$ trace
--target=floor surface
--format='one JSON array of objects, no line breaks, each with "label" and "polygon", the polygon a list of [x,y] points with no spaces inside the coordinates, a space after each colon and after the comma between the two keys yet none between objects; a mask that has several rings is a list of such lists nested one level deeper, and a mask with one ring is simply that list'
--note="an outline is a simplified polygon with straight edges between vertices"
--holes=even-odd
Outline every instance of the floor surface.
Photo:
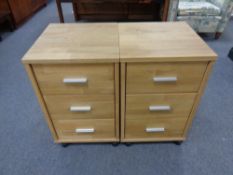
[{"label": "floor surface", "polygon": [[[87,175],[143,175],[147,174],[166,175],[170,174],[175,175],[233,175],[233,62],[226,56],[233,45],[233,21],[231,21],[222,37],[218,40],[214,40],[209,37],[205,39],[210,47],[218,53],[219,57],[215,65],[194,121],[187,140],[180,146],[170,143],[135,144],[130,147],[123,145],[114,148],[111,144],[77,144],[64,148],[59,145],[53,143],[49,130],[45,122],[41,111],[27,75],[21,62],[21,58],[49,23],[54,22],[58,22],[58,18],[55,3],[51,1],[47,6],[37,13],[26,23],[14,32],[3,36],[4,40],[0,44],[0,157],[0,175],[70,175],[74,174]],[[73,22],[73,18],[70,5],[65,5],[65,17],[68,22]]]}]

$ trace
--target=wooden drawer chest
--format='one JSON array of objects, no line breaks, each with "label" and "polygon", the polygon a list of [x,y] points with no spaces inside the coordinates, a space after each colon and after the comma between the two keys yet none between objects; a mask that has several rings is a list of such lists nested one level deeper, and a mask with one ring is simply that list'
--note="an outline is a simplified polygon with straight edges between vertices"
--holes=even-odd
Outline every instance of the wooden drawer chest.
[{"label": "wooden drawer chest", "polygon": [[[158,21],[161,20],[160,17],[160,9],[162,8],[163,4],[158,1],[147,1],[147,2],[136,0],[74,0],[77,13],[79,19],[96,20],[145,20],[150,21],[154,20]],[[161,14],[164,15],[166,14]]]},{"label": "wooden drawer chest", "polygon": [[211,50],[187,24],[183,23],[130,23],[132,24],[124,23],[118,25],[119,27],[120,62],[121,62],[121,142],[150,141],[183,141],[189,128],[196,110],[208,76],[213,63],[216,58],[216,54]]},{"label": "wooden drawer chest", "polygon": [[38,97],[43,110],[46,115],[46,119],[53,135],[55,141],[64,143],[69,142],[119,142],[119,59],[118,36],[117,24],[103,24],[82,24],[78,25],[74,24],[51,24],[43,33],[39,39],[25,56],[23,60],[24,63]]},{"label": "wooden drawer chest", "polygon": [[38,11],[42,7],[47,5],[47,0],[0,0],[0,12],[9,11],[13,20],[14,26],[17,27],[27,20],[27,19]]},{"label": "wooden drawer chest", "polygon": [[187,24],[182,22],[175,23],[106,23],[84,24],[50,24],[23,59],[25,66],[38,98],[55,141],[59,143],[80,142],[114,142],[179,141],[183,141],[191,124],[202,93],[212,66],[217,56]]}]

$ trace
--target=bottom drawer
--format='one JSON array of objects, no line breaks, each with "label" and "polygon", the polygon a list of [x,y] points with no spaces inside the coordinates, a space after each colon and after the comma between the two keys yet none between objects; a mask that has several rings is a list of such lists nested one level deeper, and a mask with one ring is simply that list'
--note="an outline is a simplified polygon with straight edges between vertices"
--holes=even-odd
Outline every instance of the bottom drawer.
[{"label": "bottom drawer", "polygon": [[81,119],[77,120],[54,120],[53,122],[55,126],[59,139],[59,140],[78,141],[92,141],[104,139],[110,139],[115,138],[115,132],[114,119],[98,119],[92,120],[84,119]]},{"label": "bottom drawer", "polygon": [[167,138],[182,137],[187,117],[179,117],[177,118],[156,118],[144,120],[142,119],[134,120],[130,119],[126,120],[125,137],[127,139],[148,139],[154,140],[152,139],[159,140],[159,138]]}]

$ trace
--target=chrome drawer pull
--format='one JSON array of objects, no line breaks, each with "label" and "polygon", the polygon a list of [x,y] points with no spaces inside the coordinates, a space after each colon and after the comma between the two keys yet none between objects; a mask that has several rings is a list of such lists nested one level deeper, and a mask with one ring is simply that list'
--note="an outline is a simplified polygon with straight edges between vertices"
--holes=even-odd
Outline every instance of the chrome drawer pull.
[{"label": "chrome drawer pull", "polygon": [[151,105],[153,106],[149,106],[149,110],[152,111],[170,111],[171,110],[171,106],[167,105],[153,105],[155,106]]},{"label": "chrome drawer pull", "polygon": [[94,133],[95,131],[95,129],[93,128],[84,128],[82,129],[79,128],[75,129],[75,132],[78,133]]},{"label": "chrome drawer pull", "polygon": [[165,128],[146,128],[146,132],[150,132],[148,133],[153,132],[164,132],[165,130]]},{"label": "chrome drawer pull", "polygon": [[65,78],[63,79],[63,83],[68,84],[83,84],[87,83],[87,78],[83,77],[85,78]]},{"label": "chrome drawer pull", "polygon": [[177,77],[153,77],[153,81],[158,83],[161,82],[176,82],[177,81]]},{"label": "chrome drawer pull", "polygon": [[70,109],[71,112],[87,112],[91,111],[91,106],[71,106]]}]

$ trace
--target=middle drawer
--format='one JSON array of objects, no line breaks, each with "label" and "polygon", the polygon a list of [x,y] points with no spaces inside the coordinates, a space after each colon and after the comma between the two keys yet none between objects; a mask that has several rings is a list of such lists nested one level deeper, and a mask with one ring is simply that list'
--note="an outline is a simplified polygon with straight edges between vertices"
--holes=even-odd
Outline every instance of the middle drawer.
[{"label": "middle drawer", "polygon": [[144,119],[148,118],[149,119],[161,117],[175,117],[173,118],[180,117],[188,117],[193,105],[196,94],[194,93],[185,93],[183,94],[149,94],[131,95],[127,95],[126,98],[126,118],[129,119],[137,119]]},{"label": "middle drawer", "polygon": [[114,96],[112,95],[46,95],[48,96],[44,96],[44,98],[48,108],[50,114],[53,119],[79,119],[94,118],[99,119],[110,118],[114,118]]}]

